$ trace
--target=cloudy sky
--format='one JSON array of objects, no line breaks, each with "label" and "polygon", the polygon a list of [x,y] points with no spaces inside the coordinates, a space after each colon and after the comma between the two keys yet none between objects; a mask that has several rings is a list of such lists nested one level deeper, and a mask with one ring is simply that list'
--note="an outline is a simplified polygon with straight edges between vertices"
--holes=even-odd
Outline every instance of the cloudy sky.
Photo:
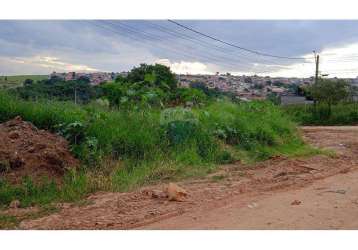
[{"label": "cloudy sky", "polygon": [[175,20],[181,24],[229,43],[248,49],[279,56],[301,58],[299,59],[282,59],[258,55],[232,47],[199,35],[165,20],[120,20],[46,21],[4,21],[0,22],[0,75],[33,74],[47,74],[53,71],[60,72],[75,71],[79,72],[110,71],[118,72],[128,70],[140,63],[160,63],[170,66],[175,73],[209,74],[230,72],[234,74],[254,74],[276,76],[287,76],[308,77],[314,74],[313,49],[320,53],[321,73],[341,77],[358,77],[358,21],[213,21],[191,21]]}]

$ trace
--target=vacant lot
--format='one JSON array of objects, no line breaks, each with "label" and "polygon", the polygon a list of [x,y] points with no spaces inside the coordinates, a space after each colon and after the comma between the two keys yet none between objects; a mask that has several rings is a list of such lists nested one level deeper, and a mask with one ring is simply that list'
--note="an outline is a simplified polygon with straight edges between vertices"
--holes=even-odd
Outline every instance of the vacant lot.
[{"label": "vacant lot", "polygon": [[81,205],[62,204],[60,212],[39,219],[22,221],[20,227],[26,229],[118,229],[140,228],[153,229],[227,229],[231,228],[240,229],[273,229],[300,228],[305,229],[358,228],[358,222],[356,218],[358,190],[357,180],[358,156],[358,127],[304,127],[302,131],[304,136],[309,143],[337,153],[330,153],[302,158],[292,158],[276,157],[253,166],[237,164],[224,166],[217,172],[203,179],[186,181],[179,184],[187,190],[189,194],[188,200],[184,202],[169,202],[166,198],[154,197],[150,195],[153,190],[162,190],[165,185],[158,185],[144,188],[135,192],[121,193],[100,192],[91,196]]}]

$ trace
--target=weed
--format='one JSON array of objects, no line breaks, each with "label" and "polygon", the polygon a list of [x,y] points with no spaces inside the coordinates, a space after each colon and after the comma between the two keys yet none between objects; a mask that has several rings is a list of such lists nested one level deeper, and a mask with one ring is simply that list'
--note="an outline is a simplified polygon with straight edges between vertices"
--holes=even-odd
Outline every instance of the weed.
[{"label": "weed", "polygon": [[197,106],[193,109],[179,108],[162,110],[158,108],[128,109],[110,109],[91,105],[74,105],[73,103],[42,100],[35,102],[22,100],[0,91],[0,121],[5,121],[19,115],[24,119],[33,123],[40,128],[63,134],[70,141],[72,151],[83,162],[83,170],[66,174],[61,187],[48,180],[36,185],[26,178],[20,186],[13,186],[0,180],[0,204],[7,204],[17,198],[23,206],[35,204],[46,204],[56,201],[71,201],[80,199],[89,193],[98,190],[129,190],[144,184],[149,184],[159,180],[170,180],[204,175],[215,170],[216,164],[231,163],[239,159],[245,162],[252,162],[266,159],[274,155],[295,155],[311,152],[298,136],[295,125],[281,109],[269,102],[254,101],[249,103],[234,103],[228,100],[214,101],[203,107]]}]

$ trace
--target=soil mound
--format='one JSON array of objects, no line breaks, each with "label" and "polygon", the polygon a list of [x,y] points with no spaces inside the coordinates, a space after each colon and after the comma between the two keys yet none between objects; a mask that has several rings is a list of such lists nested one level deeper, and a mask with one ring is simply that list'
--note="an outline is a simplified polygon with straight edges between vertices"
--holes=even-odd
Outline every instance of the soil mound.
[{"label": "soil mound", "polygon": [[63,175],[67,169],[77,166],[79,163],[71,154],[69,150],[67,141],[62,137],[37,128],[29,122],[24,121],[18,116],[13,119],[4,123],[0,124],[0,177],[4,177],[12,183],[19,183],[24,176],[30,176],[34,181],[38,181],[45,177],[52,179],[57,179]]}]

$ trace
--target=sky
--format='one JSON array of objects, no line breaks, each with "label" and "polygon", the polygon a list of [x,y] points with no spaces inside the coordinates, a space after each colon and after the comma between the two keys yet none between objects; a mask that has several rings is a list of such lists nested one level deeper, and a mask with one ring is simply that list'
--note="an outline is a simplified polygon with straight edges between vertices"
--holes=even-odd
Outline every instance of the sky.
[{"label": "sky", "polygon": [[298,21],[250,20],[175,20],[176,22],[228,43],[247,49],[278,56],[300,58],[298,59],[286,59],[263,56],[221,43],[205,37],[165,20],[75,20],[62,21],[0,20],[0,75],[39,74],[48,74],[52,72],[94,72],[98,71],[115,72],[127,71],[141,63],[159,63],[169,66],[173,72],[185,74],[211,74],[228,72],[235,74],[293,77],[309,77],[314,75],[315,65],[313,57],[313,50],[320,54],[320,74],[327,74],[331,77],[358,77],[358,21],[340,20],[324,21],[302,20]]}]

